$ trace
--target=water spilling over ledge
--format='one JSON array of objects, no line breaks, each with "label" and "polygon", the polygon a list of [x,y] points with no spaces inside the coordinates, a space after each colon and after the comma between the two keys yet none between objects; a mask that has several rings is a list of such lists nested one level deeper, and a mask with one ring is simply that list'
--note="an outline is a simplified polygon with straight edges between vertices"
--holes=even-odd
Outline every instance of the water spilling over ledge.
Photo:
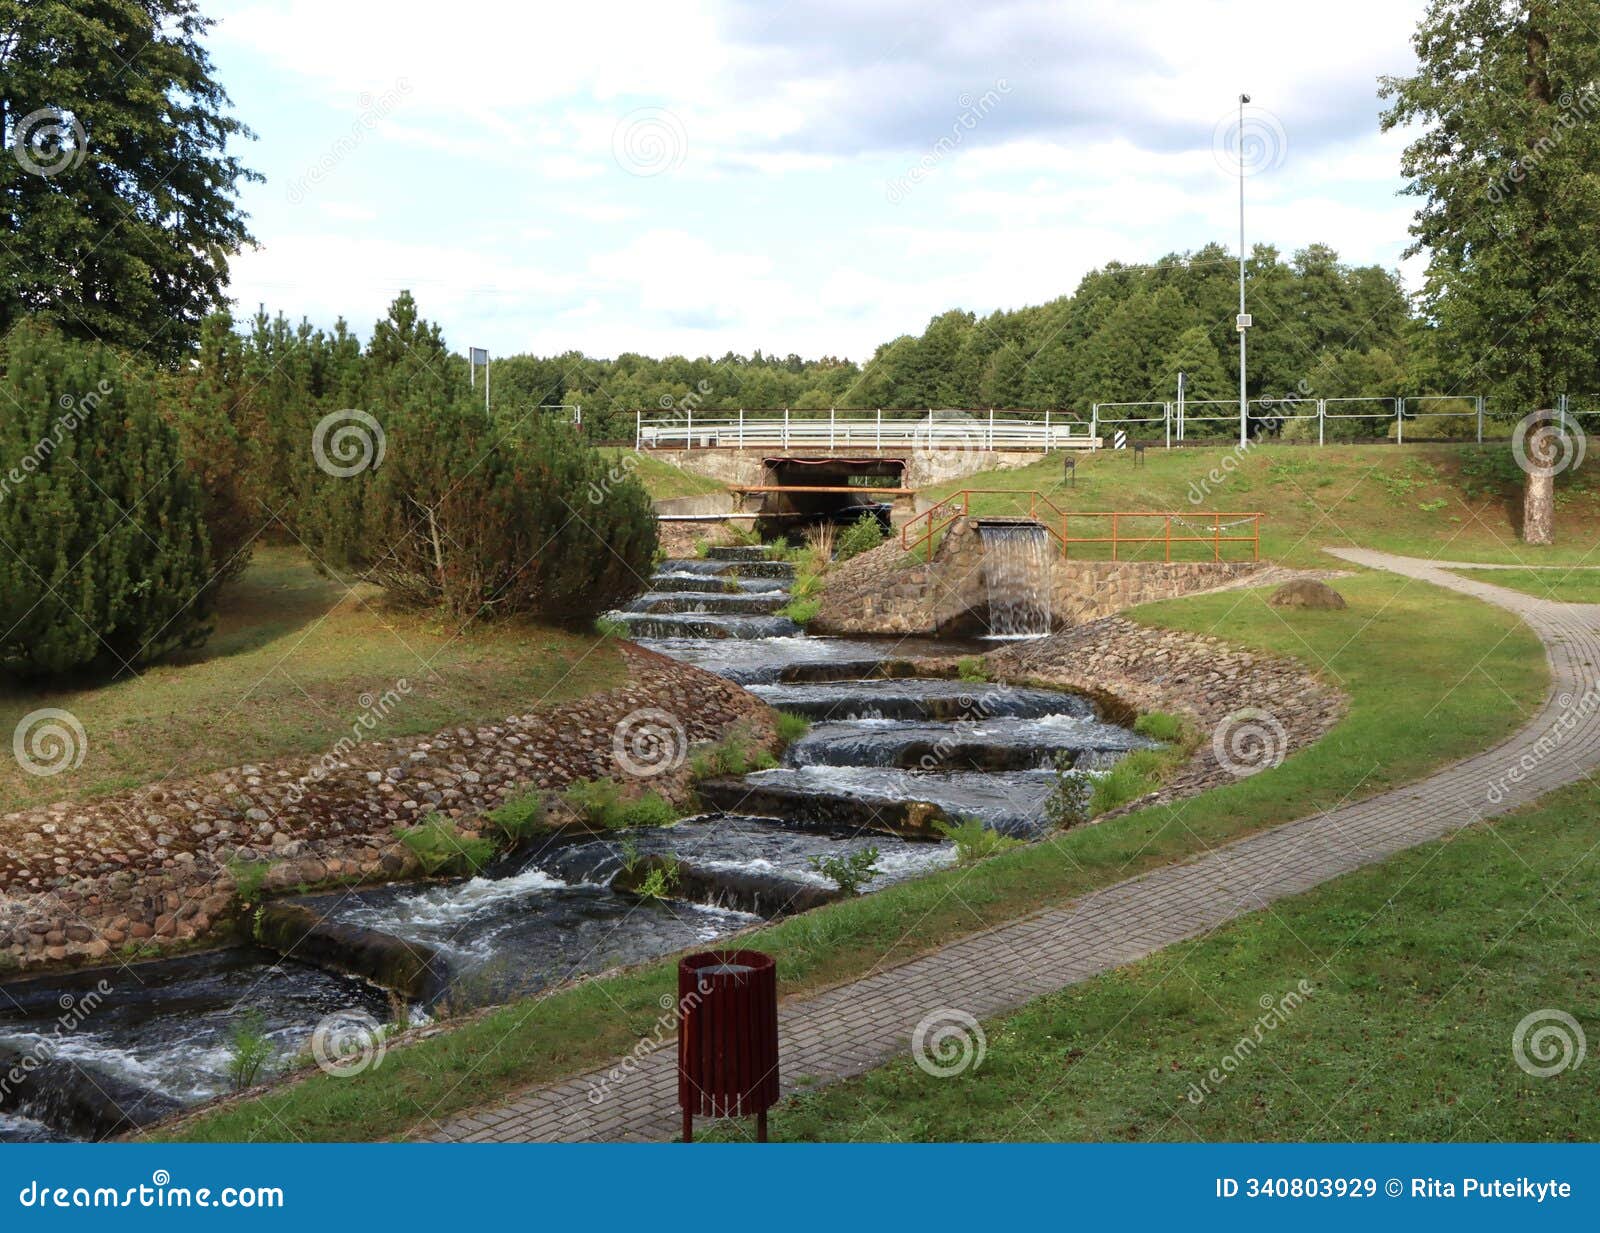
[{"label": "water spilling over ledge", "polygon": [[1051,546],[1047,530],[1039,523],[980,520],[977,525],[983,548],[982,566],[988,601],[989,635],[996,638],[1030,638],[1047,636],[1051,630]]}]

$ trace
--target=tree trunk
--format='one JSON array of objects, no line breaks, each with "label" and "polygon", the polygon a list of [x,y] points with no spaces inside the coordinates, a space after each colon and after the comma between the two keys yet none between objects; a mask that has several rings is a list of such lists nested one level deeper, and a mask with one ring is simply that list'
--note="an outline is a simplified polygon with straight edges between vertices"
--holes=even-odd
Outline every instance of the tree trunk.
[{"label": "tree trunk", "polygon": [[1558,449],[1558,433],[1551,410],[1535,412],[1525,439],[1524,468],[1527,474],[1524,497],[1523,526],[1523,539],[1526,544],[1545,546],[1553,544],[1554,480]]}]

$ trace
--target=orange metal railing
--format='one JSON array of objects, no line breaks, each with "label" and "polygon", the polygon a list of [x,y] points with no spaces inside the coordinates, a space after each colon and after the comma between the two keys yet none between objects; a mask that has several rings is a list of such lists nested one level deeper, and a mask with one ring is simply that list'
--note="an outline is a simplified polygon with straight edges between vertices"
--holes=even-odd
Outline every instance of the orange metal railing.
[{"label": "orange metal railing", "polygon": [[[1173,544],[1210,544],[1214,562],[1223,560],[1223,545],[1250,544],[1251,561],[1259,561],[1260,521],[1263,515],[1258,511],[1247,512],[1095,511],[1063,511],[1044,495],[1035,491],[970,489],[957,492],[901,525],[901,546],[911,552],[925,545],[930,561],[939,535],[960,519],[971,516],[972,496],[1005,496],[1013,499],[1015,515],[999,512],[987,516],[1022,516],[1044,527],[1069,558],[1073,544],[1110,544],[1112,561],[1120,560],[1123,545],[1163,545],[1163,562],[1171,563]],[[1075,521],[1084,519],[1110,520],[1098,524],[1099,534],[1073,534]],[[1249,533],[1224,534],[1248,523]],[[1151,520],[1160,520],[1159,531],[1149,525]]]}]

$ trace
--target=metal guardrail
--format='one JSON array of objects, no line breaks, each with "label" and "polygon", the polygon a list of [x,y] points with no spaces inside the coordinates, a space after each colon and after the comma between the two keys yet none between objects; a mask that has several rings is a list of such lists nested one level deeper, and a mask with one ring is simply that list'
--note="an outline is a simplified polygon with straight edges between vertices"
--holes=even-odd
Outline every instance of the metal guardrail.
[{"label": "metal guardrail", "polygon": [[[1404,444],[1406,423],[1422,420],[1475,419],[1477,443],[1483,442],[1486,399],[1479,395],[1426,395],[1405,397],[1380,396],[1314,399],[1308,398],[1254,399],[1247,403],[1249,423],[1296,421],[1317,422],[1317,444],[1326,444],[1326,423],[1330,420],[1362,420],[1396,424],[1396,443]],[[1097,437],[1106,425],[1161,424],[1165,445],[1182,444],[1189,439],[1188,428],[1195,424],[1218,423],[1230,425],[1229,437],[1239,424],[1238,400],[1187,400],[1183,402],[1093,403],[1090,428]],[[1158,409],[1159,413],[1145,416],[1105,414],[1109,411],[1143,410]],[[1427,410],[1429,406],[1452,403],[1473,408],[1459,411]],[[1363,411],[1358,407],[1383,408]]]},{"label": "metal guardrail", "polygon": [[708,413],[679,410],[636,413],[635,449],[744,449],[749,448],[908,449],[929,451],[1094,449],[1099,445],[1089,425],[1074,415],[1058,411],[946,411],[860,410],[796,411],[785,409]]},{"label": "metal guardrail", "polygon": [[[927,558],[931,561],[937,537],[960,519],[971,516],[972,496],[1006,496],[1014,499],[1018,516],[1026,506],[1026,518],[1041,525],[1059,545],[1064,557],[1070,557],[1072,544],[1110,544],[1112,561],[1119,561],[1122,545],[1163,544],[1163,562],[1171,564],[1173,544],[1210,544],[1213,562],[1224,560],[1223,545],[1250,544],[1252,561],[1259,561],[1260,512],[1080,511],[1061,510],[1045,495],[1033,490],[964,489],[955,493],[903,524],[900,530],[901,546],[909,553],[927,545]],[[1073,519],[1110,520],[1105,533],[1092,535],[1073,534]],[[1128,520],[1161,520],[1161,532],[1128,532]],[[1249,523],[1249,534],[1231,535],[1222,534]]]}]

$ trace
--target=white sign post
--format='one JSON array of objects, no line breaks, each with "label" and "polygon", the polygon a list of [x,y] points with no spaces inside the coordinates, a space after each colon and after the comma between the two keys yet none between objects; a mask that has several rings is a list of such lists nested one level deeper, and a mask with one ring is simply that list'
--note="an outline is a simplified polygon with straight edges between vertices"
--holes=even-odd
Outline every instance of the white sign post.
[{"label": "white sign post", "polygon": [[475,389],[475,378],[477,367],[481,364],[485,374],[485,408],[487,413],[490,407],[489,400],[490,389],[489,362],[489,355],[486,348],[469,347],[469,384]]}]

